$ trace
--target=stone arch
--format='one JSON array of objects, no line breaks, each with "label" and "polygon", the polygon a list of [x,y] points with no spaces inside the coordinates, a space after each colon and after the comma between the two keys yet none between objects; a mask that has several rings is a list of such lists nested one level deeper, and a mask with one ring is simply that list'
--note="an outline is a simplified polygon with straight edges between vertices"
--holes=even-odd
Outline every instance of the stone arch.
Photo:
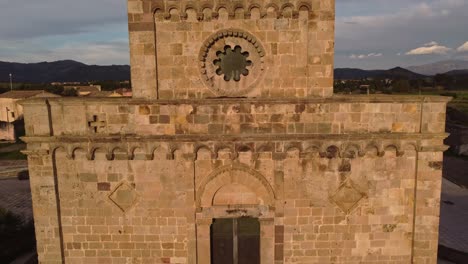
[{"label": "stone arch", "polygon": [[276,4],[272,3],[270,3],[265,6],[265,12],[267,16],[272,16],[269,18],[279,18],[280,12],[279,13],[280,8]]},{"label": "stone arch", "polygon": [[53,156],[54,156],[59,152],[64,152],[67,159],[72,159],[72,149],[70,147],[66,147],[62,145],[53,145],[55,146],[51,146],[50,150],[51,151],[47,152]]},{"label": "stone arch", "polygon": [[232,11],[230,13],[230,17],[237,19],[244,19],[246,16],[246,12],[243,4],[238,3],[238,4],[233,5]]},{"label": "stone arch", "polygon": [[311,11],[312,9],[311,5],[308,3],[303,1],[298,4],[297,5],[298,8],[296,9],[299,11]]},{"label": "stone arch", "polygon": [[159,5],[153,6],[152,11],[153,17],[153,21],[157,21],[155,20],[161,21],[163,20],[165,15],[164,14],[164,8],[161,4],[157,4]]},{"label": "stone arch", "polygon": [[190,3],[185,6],[184,11],[182,15],[182,18],[190,22],[194,22],[198,20],[198,13],[196,9],[195,5]]},{"label": "stone arch", "polygon": [[347,158],[351,158],[362,157],[364,156],[364,154],[361,149],[361,146],[355,143],[351,143],[343,146],[342,149],[341,157]]},{"label": "stone arch", "polygon": [[229,144],[217,144],[219,145],[215,145],[215,147],[214,154],[216,159],[220,158],[219,157],[219,153],[223,151],[224,150],[228,150],[230,153],[230,157],[231,159],[235,159],[237,156],[236,150],[235,149],[233,145]]},{"label": "stone arch", "polygon": [[404,155],[404,151],[402,151],[402,149],[401,144],[397,143],[389,143],[384,146],[384,152],[394,151],[395,155],[398,157],[400,157]]},{"label": "stone arch", "polygon": [[261,5],[257,3],[254,3],[250,5],[247,10],[247,18],[253,18],[257,19],[261,18],[262,14],[262,9]]},{"label": "stone arch", "polygon": [[281,10],[280,13],[282,17],[286,18],[290,18],[294,17],[296,12],[293,4],[291,3],[286,3],[281,6]]},{"label": "stone arch", "polygon": [[127,158],[128,160],[128,153],[127,148],[126,148],[123,146],[116,146],[112,148],[110,152],[110,159],[108,160],[113,160],[118,159],[123,160],[121,159]]},{"label": "stone arch", "polygon": [[238,160],[241,162],[250,164],[254,159],[255,155],[255,148],[253,143],[249,143],[245,144],[236,144],[236,147],[235,147],[237,155]]},{"label": "stone arch", "polygon": [[306,18],[310,19],[313,17],[312,14],[312,7],[309,3],[305,2],[299,2],[301,3],[297,4],[297,16],[300,18]]},{"label": "stone arch", "polygon": [[143,148],[139,146],[132,146],[130,149],[129,155],[129,159],[132,160],[146,160],[148,159],[148,155],[144,148]]},{"label": "stone arch", "polygon": [[413,142],[407,142],[402,145],[402,151],[412,151],[416,152],[419,151],[419,147],[417,143]]},{"label": "stone arch", "polygon": [[211,159],[213,159],[215,155],[212,149],[207,145],[203,144],[199,144],[194,147],[194,160],[198,160],[199,159],[199,155],[202,151],[206,151],[209,152],[210,158]]},{"label": "stone arch", "polygon": [[159,145],[155,145],[150,148],[150,152],[149,156],[150,160],[157,160],[155,159],[162,160],[166,160],[168,156],[168,150],[165,146]]},{"label": "stone arch", "polygon": [[229,8],[228,7],[224,5],[220,5],[219,7],[218,5],[217,11],[215,13],[218,19],[221,20],[228,20],[231,16],[232,18],[232,13],[229,12]]},{"label": "stone arch", "polygon": [[274,206],[276,196],[274,190],[263,175],[256,171],[244,165],[238,164],[232,165],[223,166],[215,170],[207,177],[203,180],[198,188],[196,198],[197,208],[212,207],[214,204],[217,193],[218,194],[230,185],[235,187],[242,186],[241,188],[252,191],[258,199],[258,205],[266,205],[272,207]]},{"label": "stone arch", "polygon": [[285,152],[287,152],[297,150],[301,153],[303,152],[303,147],[301,142],[289,142],[291,143],[287,143],[284,148]]},{"label": "stone arch", "polygon": [[238,152],[250,152],[248,151],[254,152],[255,150],[253,144],[245,144],[239,143],[241,144],[236,144],[236,148],[235,146],[236,152],[240,153]]},{"label": "stone arch", "polygon": [[108,148],[104,146],[102,146],[98,145],[100,146],[95,146],[91,147],[88,153],[88,160],[95,160],[96,158],[96,153],[101,153],[105,154],[107,160],[109,160],[110,153]]},{"label": "stone arch", "polygon": [[213,13],[213,8],[212,6],[208,4],[205,4],[201,6],[200,11],[201,9],[200,13],[202,17],[200,20],[208,21],[212,19],[214,12]]},{"label": "stone arch", "polygon": [[165,19],[170,20],[179,20],[181,15],[179,8],[179,6],[174,5],[170,5],[172,6],[167,7],[167,11],[165,15]]},{"label": "stone arch", "polygon": [[71,153],[71,159],[75,160],[77,157],[77,153],[78,155],[81,151],[81,154],[84,156],[86,156],[86,149],[80,146],[76,146],[72,148]]},{"label": "stone arch", "polygon": [[285,155],[284,157],[288,159],[293,158],[297,158],[299,159],[303,153],[301,145],[297,145],[293,144],[285,147],[285,152],[284,150]]},{"label": "stone arch", "polygon": [[335,158],[339,158],[341,153],[340,154],[340,149],[338,146],[331,144],[333,145],[324,145],[322,148],[321,153],[320,155],[325,158],[331,159]]},{"label": "stone arch", "polygon": [[179,151],[180,151],[180,147],[178,145],[174,144],[170,144],[167,149],[167,159],[170,160],[174,160],[176,156],[176,152]]},{"label": "stone arch", "polygon": [[304,152],[309,153],[319,153],[321,150],[322,144],[319,142],[311,142],[306,145]]},{"label": "stone arch", "polygon": [[268,143],[262,143],[264,144],[257,145],[256,151],[257,153],[260,152],[273,152],[275,148],[274,143],[270,142],[266,142]]},{"label": "stone arch", "polygon": [[55,158],[58,155],[56,154],[62,155],[66,155],[64,156],[68,159],[71,159],[70,152],[63,146],[54,146],[51,151],[52,156]]},{"label": "stone arch", "polygon": [[365,150],[366,154],[370,156],[377,156],[382,157],[384,152],[383,151],[381,147],[381,144],[378,144],[374,142],[370,142],[370,143],[366,145]]}]

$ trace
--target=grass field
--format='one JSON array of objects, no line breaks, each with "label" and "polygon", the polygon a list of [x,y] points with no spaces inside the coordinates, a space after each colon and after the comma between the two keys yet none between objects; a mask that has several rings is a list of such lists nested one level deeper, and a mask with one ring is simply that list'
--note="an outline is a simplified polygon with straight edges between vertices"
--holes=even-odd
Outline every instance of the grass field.
[{"label": "grass field", "polygon": [[468,91],[464,90],[466,91],[454,91],[452,92],[456,94],[456,98],[453,99],[449,104],[449,106],[454,108],[467,114],[468,114]]},{"label": "grass field", "polygon": [[468,90],[461,90],[457,91],[456,90],[452,91],[437,91],[423,92],[422,95],[437,95],[452,96],[453,98],[451,102],[449,102],[448,106],[456,109],[467,114],[468,114]]}]

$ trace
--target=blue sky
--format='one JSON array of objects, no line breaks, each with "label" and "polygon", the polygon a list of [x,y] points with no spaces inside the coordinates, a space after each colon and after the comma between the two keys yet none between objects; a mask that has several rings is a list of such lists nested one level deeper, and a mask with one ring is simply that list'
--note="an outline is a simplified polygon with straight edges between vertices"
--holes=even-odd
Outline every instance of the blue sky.
[{"label": "blue sky", "polygon": [[[416,65],[447,59],[468,59],[468,0],[337,0],[336,49],[335,67],[357,67],[369,69]],[[28,62],[49,61],[64,59],[72,59],[91,64],[129,64],[126,0],[81,0],[77,1],[57,0],[0,0],[0,61]]]}]

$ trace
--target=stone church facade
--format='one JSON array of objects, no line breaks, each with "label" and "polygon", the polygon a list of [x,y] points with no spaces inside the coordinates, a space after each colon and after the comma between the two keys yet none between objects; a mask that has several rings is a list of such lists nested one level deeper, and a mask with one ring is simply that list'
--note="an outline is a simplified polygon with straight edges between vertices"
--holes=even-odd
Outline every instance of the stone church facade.
[{"label": "stone church facade", "polygon": [[329,263],[436,263],[437,251],[442,158],[447,98],[429,96],[333,95],[334,19],[335,0],[242,0],[172,1],[128,0],[133,98],[67,98],[33,99],[24,102],[27,149],[39,259],[41,263],[180,263],[204,264],[233,263],[239,264]]}]

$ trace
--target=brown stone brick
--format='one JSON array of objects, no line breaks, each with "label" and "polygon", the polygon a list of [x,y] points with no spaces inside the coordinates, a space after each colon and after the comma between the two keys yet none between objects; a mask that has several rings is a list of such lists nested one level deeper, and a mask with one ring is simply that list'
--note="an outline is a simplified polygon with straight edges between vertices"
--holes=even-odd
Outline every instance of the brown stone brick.
[{"label": "brown stone brick", "polygon": [[108,182],[99,182],[98,184],[97,182],[97,187],[98,191],[110,191],[110,183]]},{"label": "brown stone brick", "polygon": [[89,173],[80,173],[79,176],[81,181],[86,182],[97,182],[97,174]]},{"label": "brown stone brick", "polygon": [[163,124],[169,124],[170,122],[170,116],[166,115],[160,115],[158,119],[158,123]]}]

